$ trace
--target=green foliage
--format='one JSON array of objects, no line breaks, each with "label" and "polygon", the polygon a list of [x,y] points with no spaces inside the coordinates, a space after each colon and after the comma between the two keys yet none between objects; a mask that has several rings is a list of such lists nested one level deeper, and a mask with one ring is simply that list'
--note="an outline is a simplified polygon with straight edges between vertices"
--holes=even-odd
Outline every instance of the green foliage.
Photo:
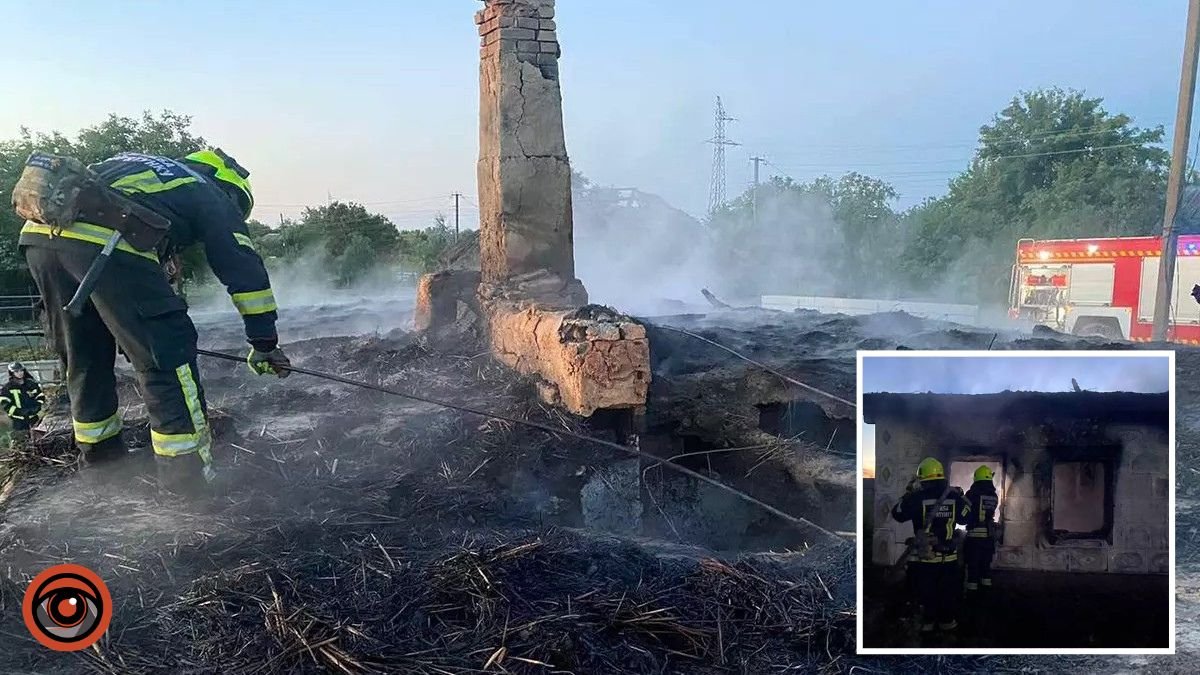
[{"label": "green foliage", "polygon": [[[85,163],[94,163],[121,152],[132,151],[179,157],[206,145],[204,139],[191,133],[191,117],[165,111],[156,116],[147,111],[140,119],[111,115],[99,124],[81,130],[73,140],[58,132],[34,133],[23,127],[17,139],[0,142],[0,203],[6,203],[29,155],[36,150],[76,157]],[[17,250],[18,233],[23,223],[9,207],[0,210],[0,291],[14,293],[25,292],[32,284],[25,269],[24,259]]]},{"label": "green foliage", "polygon": [[1067,238],[1144,235],[1154,233],[1162,217],[1169,153],[1153,145],[1163,141],[1163,130],[1136,128],[1128,116],[1106,112],[1100,98],[1086,98],[1082,92],[1047,89],[1022,93],[980,130],[980,146],[968,170],[952,181],[947,196],[925,202],[906,215],[905,224],[909,237],[900,265],[906,280],[931,293],[951,289],[986,301],[1004,298],[1017,238]]},{"label": "green foliage", "polygon": [[454,242],[454,230],[447,225],[445,217],[439,214],[435,217],[433,226],[420,230],[407,230],[399,233],[398,249],[400,262],[407,271],[418,272],[431,272],[436,270],[440,257]]}]

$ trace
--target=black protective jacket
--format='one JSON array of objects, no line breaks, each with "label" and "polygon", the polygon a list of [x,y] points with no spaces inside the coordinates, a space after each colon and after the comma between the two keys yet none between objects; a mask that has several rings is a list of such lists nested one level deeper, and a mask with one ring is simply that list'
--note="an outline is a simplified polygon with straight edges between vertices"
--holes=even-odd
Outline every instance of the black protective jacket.
[{"label": "black protective jacket", "polygon": [[996,514],[999,499],[994,485],[991,480],[975,481],[967,492],[965,497],[971,509],[966,525],[968,538],[989,539],[993,538]]},{"label": "black protective jacket", "polygon": [[936,562],[948,562],[957,560],[957,550],[953,538],[956,524],[965,524],[970,513],[970,507],[960,488],[951,487],[944,500],[938,502],[947,484],[945,480],[924,481],[917,490],[905,494],[892,510],[892,517],[899,522],[913,522],[914,535],[919,531],[927,531],[932,539],[932,548],[937,557]]},{"label": "black protective jacket", "polygon": [[[214,274],[226,288],[244,321],[248,339],[260,350],[269,351],[275,347],[277,310],[267,271],[250,238],[247,226],[237,206],[213,180],[193,170],[181,161],[163,157],[132,153],[124,153],[90,166],[106,183],[129,198],[169,219],[172,227],[165,243],[157,252],[139,252],[126,243],[119,246],[116,254],[125,253],[155,260],[198,243],[203,245],[207,260]],[[39,246],[55,245],[44,226],[26,222],[19,244]],[[64,231],[62,237],[103,245],[105,237],[94,225],[85,224],[81,227]]]},{"label": "black protective jacket", "polygon": [[10,377],[0,393],[0,402],[3,406],[5,412],[12,420],[29,420],[39,415],[45,403],[46,398],[42,388],[27,372],[25,377],[20,380]]}]

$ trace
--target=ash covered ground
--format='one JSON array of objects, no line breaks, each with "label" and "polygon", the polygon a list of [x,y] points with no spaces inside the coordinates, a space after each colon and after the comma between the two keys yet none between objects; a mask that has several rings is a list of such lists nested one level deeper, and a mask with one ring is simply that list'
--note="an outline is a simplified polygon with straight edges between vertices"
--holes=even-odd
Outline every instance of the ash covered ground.
[{"label": "ash covered ground", "polygon": [[[0,515],[0,668],[5,672],[636,672],[1122,672],[1142,667],[1169,672],[1195,671],[1200,636],[1189,627],[1200,612],[1200,548],[1197,544],[1200,438],[1200,351],[1178,350],[1178,655],[1171,657],[861,657],[854,655],[854,547],[788,524],[653,465],[583,441],[297,375],[281,380],[255,378],[236,364],[201,362],[229,491],[200,503],[160,499],[152,488],[144,449],[117,463],[77,469],[65,434],[55,433],[7,468],[16,472]],[[694,331],[841,398],[854,399],[856,349],[998,349],[1133,348],[1055,336],[1032,337],[953,326],[897,314],[853,317],[737,310],[649,319],[654,376],[642,449],[712,474],[825,529],[854,529],[853,409],[793,387],[741,360],[662,325]],[[432,348],[404,330],[412,300],[400,298],[285,310],[280,330],[296,364],[606,438],[609,429],[575,420],[537,402],[533,384],[492,363],[479,344]],[[108,582],[116,605],[111,627],[97,648],[75,654],[52,653],[32,642],[16,609],[31,576],[64,560],[88,565]],[[244,350],[235,316],[218,313],[197,316],[204,346],[240,354]],[[623,518],[620,479],[631,472],[642,477],[637,528]],[[144,446],[147,434],[135,393],[126,390],[128,437]]]}]

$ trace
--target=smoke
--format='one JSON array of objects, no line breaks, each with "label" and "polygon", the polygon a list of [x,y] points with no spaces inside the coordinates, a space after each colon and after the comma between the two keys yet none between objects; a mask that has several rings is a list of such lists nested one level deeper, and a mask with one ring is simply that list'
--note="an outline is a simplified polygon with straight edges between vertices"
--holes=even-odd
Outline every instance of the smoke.
[{"label": "smoke", "polygon": [[575,259],[577,276],[585,283],[592,301],[635,313],[658,314],[712,309],[699,292],[706,287],[724,301],[737,305],[758,305],[762,294],[830,294],[838,285],[842,238],[828,205],[811,196],[795,194],[764,196],[760,201],[757,221],[729,216],[708,225],[671,206],[657,196],[639,191],[589,187],[574,194]]},{"label": "smoke", "polygon": [[1072,390],[1072,378],[1076,379],[1083,390],[1158,393],[1169,391],[1171,362],[1164,356],[1066,356],[1051,357],[1020,357],[1008,356],[986,357],[866,357],[863,364],[863,392],[962,394],[982,394],[1015,391],[1063,392]]},{"label": "smoke", "polygon": [[[278,331],[284,343],[310,338],[384,333],[399,328],[411,328],[412,314],[415,304],[415,278],[384,264],[367,270],[351,284],[339,284],[327,265],[325,255],[313,253],[291,261],[268,259],[267,266],[279,310]],[[191,316],[209,344],[233,344],[242,341],[242,323],[224,287],[212,276],[186,290]]]}]

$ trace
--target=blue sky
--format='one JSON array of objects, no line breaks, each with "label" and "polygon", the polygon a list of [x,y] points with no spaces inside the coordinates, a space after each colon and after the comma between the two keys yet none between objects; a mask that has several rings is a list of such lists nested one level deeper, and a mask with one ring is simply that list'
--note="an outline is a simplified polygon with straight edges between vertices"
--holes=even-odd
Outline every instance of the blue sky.
[{"label": "blue sky", "polygon": [[[1098,391],[1165,392],[1169,390],[1171,371],[1169,359],[1163,356],[1115,357],[1079,356],[1025,357],[863,357],[862,392],[968,394],[984,394],[1005,391],[1072,391],[1071,379],[1075,378],[1084,390]],[[874,472],[874,425],[864,423],[862,449],[864,469]]]},{"label": "blue sky", "polygon": [[[559,0],[558,16],[568,148],[575,167],[599,182],[651,190],[696,215],[705,209],[710,171],[713,98],[719,93],[735,118],[729,135],[744,144],[728,154],[729,191],[734,194],[750,181],[750,154],[764,154],[771,170],[801,179],[855,169],[889,179],[901,190],[905,206],[940,192],[971,155],[978,129],[1019,90],[1048,85],[1082,88],[1145,125],[1168,124],[1174,115],[1186,0],[1010,2],[816,3],[770,0],[736,3],[714,0]],[[193,115],[197,131],[229,150],[251,169],[261,206],[255,215],[269,222],[329,196],[366,202],[404,226],[425,224],[437,210],[448,210],[452,191],[466,192],[464,224],[477,223],[475,192],[478,99],[477,0],[209,1],[196,3],[0,0],[6,43],[0,75],[0,138],[15,135],[19,126],[72,132],[113,112],[132,114],[165,108]]]}]

